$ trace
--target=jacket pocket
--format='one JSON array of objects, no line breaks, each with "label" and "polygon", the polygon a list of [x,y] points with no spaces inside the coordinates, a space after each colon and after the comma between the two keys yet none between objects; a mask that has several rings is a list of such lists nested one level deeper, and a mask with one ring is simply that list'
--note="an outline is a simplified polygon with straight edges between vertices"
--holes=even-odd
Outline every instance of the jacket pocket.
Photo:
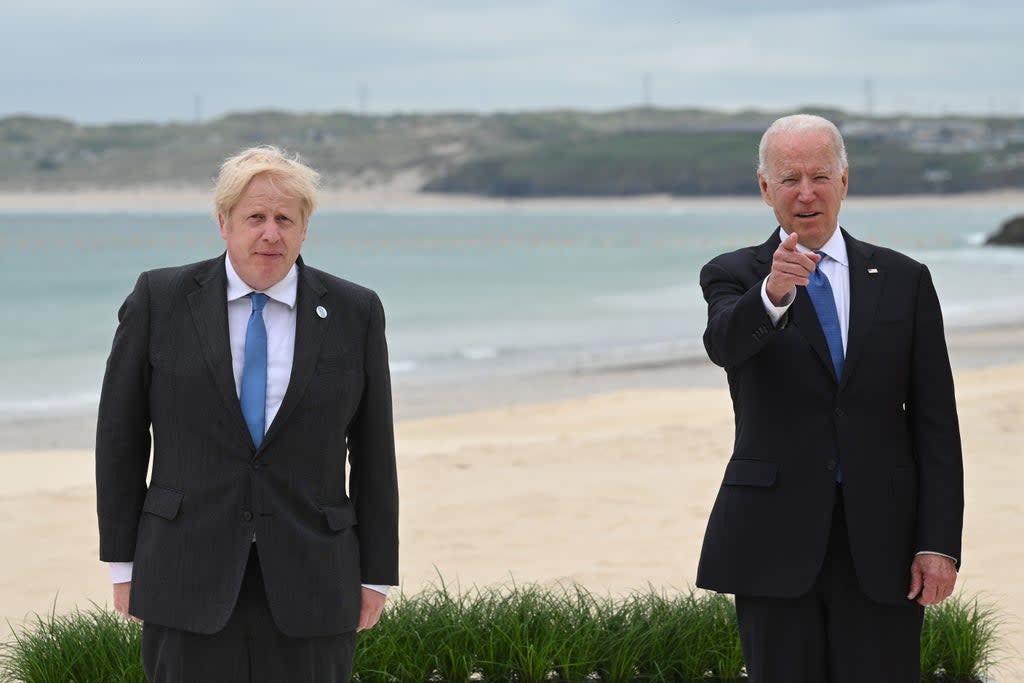
[{"label": "jacket pocket", "polygon": [[769,487],[775,484],[777,476],[778,464],[773,462],[752,460],[732,460],[728,463],[722,485]]},{"label": "jacket pocket", "polygon": [[341,531],[356,525],[357,522],[354,507],[350,504],[336,506],[326,506],[322,508],[323,514],[328,527],[333,531]]},{"label": "jacket pocket", "polygon": [[177,515],[179,511],[183,496],[183,492],[157,486],[150,486],[145,499],[143,507],[143,511],[163,518],[169,520],[173,520]]}]

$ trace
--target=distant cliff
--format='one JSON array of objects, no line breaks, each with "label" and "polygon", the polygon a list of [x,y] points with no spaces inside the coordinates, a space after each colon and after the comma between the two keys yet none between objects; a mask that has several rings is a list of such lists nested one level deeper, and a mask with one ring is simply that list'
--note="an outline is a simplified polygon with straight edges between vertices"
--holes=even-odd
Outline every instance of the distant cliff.
[{"label": "distant cliff", "polygon": [[998,232],[988,237],[986,241],[987,244],[1006,245],[1024,245],[1024,215],[1013,218],[1003,223]]},{"label": "distant cliff", "polygon": [[[205,123],[81,125],[66,120],[25,116],[0,118],[0,191],[50,191],[144,187],[208,188],[221,160],[242,148],[261,143],[276,144],[299,153],[323,174],[326,187],[357,188],[391,182],[396,177],[415,178],[419,190],[505,197],[572,196],[615,196],[661,193],[680,196],[755,194],[756,147],[762,130],[780,113],[752,111],[729,113],[695,109],[637,108],[610,112],[552,111],[488,114],[466,113],[368,116],[349,113],[306,114],[272,111],[233,114]],[[851,161],[851,191],[858,195],[943,193],[1024,187],[1024,119],[863,118],[837,111],[820,111],[843,128]]]}]

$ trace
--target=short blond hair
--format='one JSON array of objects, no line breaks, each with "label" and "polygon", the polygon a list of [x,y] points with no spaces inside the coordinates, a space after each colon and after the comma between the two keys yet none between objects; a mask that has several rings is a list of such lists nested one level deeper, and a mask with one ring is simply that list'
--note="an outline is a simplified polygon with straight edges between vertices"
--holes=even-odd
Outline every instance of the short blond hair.
[{"label": "short blond hair", "polygon": [[238,203],[252,179],[260,175],[268,177],[282,192],[299,200],[303,221],[307,221],[316,207],[320,175],[316,171],[302,163],[298,155],[290,156],[275,146],[263,145],[247,149],[225,160],[222,165],[216,183],[214,200],[216,213],[226,219]]}]

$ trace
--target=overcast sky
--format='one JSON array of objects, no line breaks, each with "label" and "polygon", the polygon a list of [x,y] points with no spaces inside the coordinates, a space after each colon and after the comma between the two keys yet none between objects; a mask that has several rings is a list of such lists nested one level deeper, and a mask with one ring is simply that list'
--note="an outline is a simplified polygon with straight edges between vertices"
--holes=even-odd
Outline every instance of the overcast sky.
[{"label": "overcast sky", "polygon": [[0,116],[21,113],[62,116],[82,122],[183,121],[212,118],[227,112],[273,108],[297,111],[482,111],[567,108],[606,110],[651,102],[656,106],[788,110],[812,103],[863,112],[871,101],[875,112],[1024,114],[1024,3],[1019,0],[839,0],[784,4],[755,0],[383,0],[291,1],[229,0],[0,0]]}]

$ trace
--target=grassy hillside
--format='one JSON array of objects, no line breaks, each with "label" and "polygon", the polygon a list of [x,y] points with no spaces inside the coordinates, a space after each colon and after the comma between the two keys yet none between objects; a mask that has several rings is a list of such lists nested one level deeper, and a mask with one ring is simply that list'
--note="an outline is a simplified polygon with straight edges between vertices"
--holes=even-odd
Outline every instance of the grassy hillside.
[{"label": "grassy hillside", "polygon": [[[640,108],[609,112],[553,111],[481,115],[468,113],[368,116],[347,113],[309,114],[272,111],[233,114],[202,124],[128,124],[85,126],[58,119],[21,116],[0,119],[0,191],[40,191],[150,187],[208,188],[221,160],[242,148],[261,143],[276,144],[299,153],[323,174],[327,187],[362,187],[387,182],[401,172],[421,179],[427,191],[470,193],[503,197],[628,195],[654,193],[681,195],[750,194],[758,137],[778,113],[753,111],[726,113],[695,109],[673,110]],[[862,194],[945,192],[1024,187],[1024,120],[942,119],[865,119],[830,110],[824,113],[846,129],[855,191]]]}]

